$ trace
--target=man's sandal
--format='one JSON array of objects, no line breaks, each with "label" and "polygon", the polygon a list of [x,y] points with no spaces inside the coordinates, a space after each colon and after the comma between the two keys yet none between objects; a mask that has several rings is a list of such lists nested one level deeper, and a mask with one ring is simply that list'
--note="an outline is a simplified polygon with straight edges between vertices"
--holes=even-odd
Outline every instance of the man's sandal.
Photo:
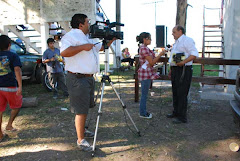
[{"label": "man's sandal", "polygon": [[13,129],[6,129],[6,131],[10,132],[14,132],[18,130],[15,128],[11,128]]}]

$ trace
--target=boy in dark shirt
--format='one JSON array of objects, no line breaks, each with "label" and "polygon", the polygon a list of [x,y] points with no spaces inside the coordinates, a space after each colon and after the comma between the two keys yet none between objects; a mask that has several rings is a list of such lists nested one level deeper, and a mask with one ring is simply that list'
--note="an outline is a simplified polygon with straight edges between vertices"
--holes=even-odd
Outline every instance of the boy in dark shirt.
[{"label": "boy in dark shirt", "polygon": [[5,111],[7,103],[8,103],[11,109],[11,114],[7,125],[6,128],[7,131],[13,131],[15,130],[12,125],[14,120],[19,112],[20,109],[22,105],[22,79],[21,64],[20,59],[18,55],[9,51],[11,46],[11,41],[9,37],[5,35],[1,35],[0,38],[0,142],[4,140],[5,135],[3,134],[1,124],[2,126],[2,116],[4,111]]}]

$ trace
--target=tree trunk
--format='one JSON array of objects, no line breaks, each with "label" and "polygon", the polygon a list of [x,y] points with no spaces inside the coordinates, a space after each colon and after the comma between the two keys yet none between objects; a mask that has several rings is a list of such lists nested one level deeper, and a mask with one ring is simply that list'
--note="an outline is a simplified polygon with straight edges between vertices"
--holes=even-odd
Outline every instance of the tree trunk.
[{"label": "tree trunk", "polygon": [[177,10],[176,21],[176,25],[180,25],[184,27],[186,31],[186,24],[187,8],[187,0],[177,0]]}]

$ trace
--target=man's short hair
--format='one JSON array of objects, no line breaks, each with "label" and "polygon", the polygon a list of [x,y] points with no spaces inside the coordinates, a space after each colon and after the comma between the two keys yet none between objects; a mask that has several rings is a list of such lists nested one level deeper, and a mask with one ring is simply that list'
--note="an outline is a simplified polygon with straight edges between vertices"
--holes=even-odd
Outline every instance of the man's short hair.
[{"label": "man's short hair", "polygon": [[84,24],[85,23],[85,19],[88,17],[84,14],[75,14],[72,18],[70,23],[71,23],[72,28],[78,29],[79,28],[79,24]]},{"label": "man's short hair", "polygon": [[183,35],[184,33],[185,35],[185,30],[183,26],[179,25],[176,25],[177,32],[178,31],[180,31],[181,29]]},{"label": "man's short hair", "polygon": [[50,42],[54,42],[56,41],[52,38],[48,38],[47,40],[47,44],[49,44]]},{"label": "man's short hair", "polygon": [[0,38],[0,51],[2,51],[7,50],[9,46],[11,43],[11,39],[6,35],[1,35]]}]

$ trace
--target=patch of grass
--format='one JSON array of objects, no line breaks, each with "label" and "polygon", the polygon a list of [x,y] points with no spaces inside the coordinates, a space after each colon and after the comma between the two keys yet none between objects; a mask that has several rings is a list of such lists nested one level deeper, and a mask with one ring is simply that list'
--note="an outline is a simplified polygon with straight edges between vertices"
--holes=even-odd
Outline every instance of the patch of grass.
[{"label": "patch of grass", "polygon": [[[201,65],[193,65],[193,76],[200,76],[201,74]],[[219,69],[219,65],[206,65],[205,64],[204,69],[211,70],[217,70]],[[204,75],[207,76],[218,76],[219,74],[219,72],[212,71],[212,72],[210,71],[204,72]]]},{"label": "patch of grass", "polygon": [[199,88],[200,86],[199,82],[191,82],[191,86]]},{"label": "patch of grass", "polygon": [[[201,74],[201,65],[197,64],[193,64],[193,76],[195,76],[199,77]],[[204,69],[209,70],[219,70],[219,65],[206,65],[205,64]],[[219,72],[213,71],[205,71],[204,74],[206,76],[218,76],[219,74]],[[169,70],[170,67],[168,65],[167,71],[169,72],[170,68]]]},{"label": "patch of grass", "polygon": [[[105,67],[105,64],[100,64],[100,71],[104,71]],[[109,64],[109,68],[113,68],[113,64]]]}]

